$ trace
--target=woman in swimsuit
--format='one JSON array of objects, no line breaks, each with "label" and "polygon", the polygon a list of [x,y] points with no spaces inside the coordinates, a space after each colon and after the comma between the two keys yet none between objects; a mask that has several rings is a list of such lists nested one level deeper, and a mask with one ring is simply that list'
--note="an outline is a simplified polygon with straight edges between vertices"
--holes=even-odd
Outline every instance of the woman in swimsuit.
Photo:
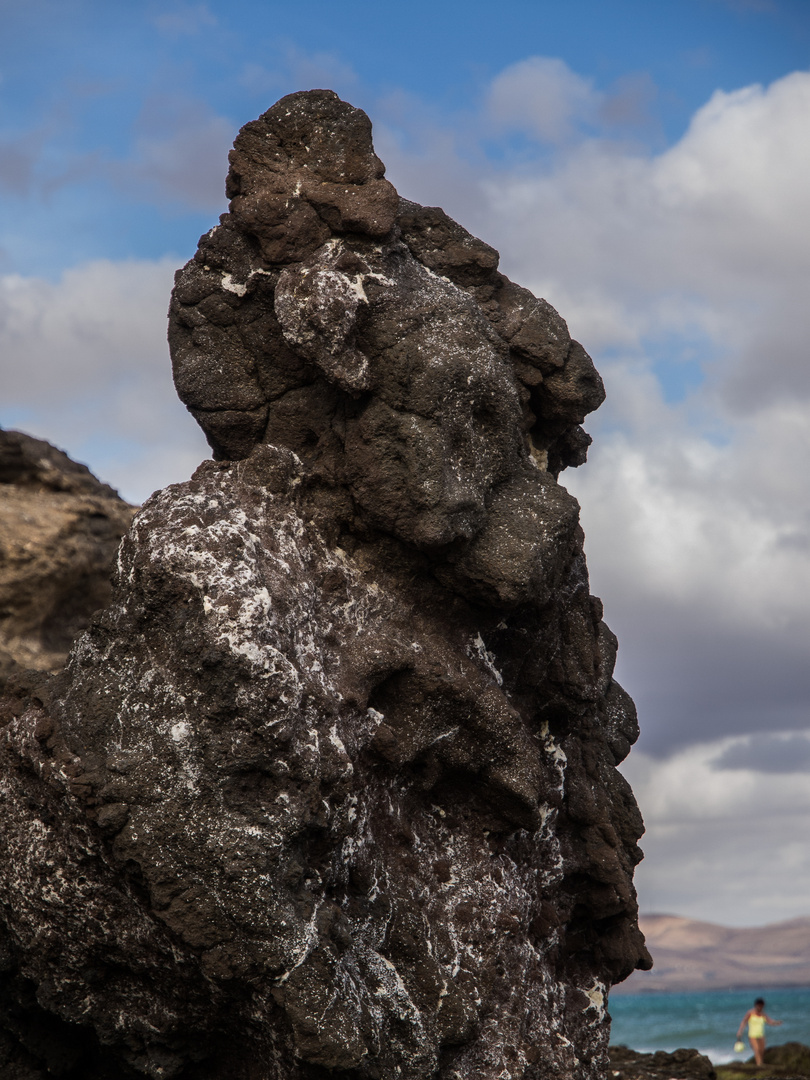
[{"label": "woman in swimsuit", "polygon": [[765,1039],[764,1035],[765,1025],[776,1026],[781,1025],[782,1021],[772,1020],[764,1012],[765,1001],[759,997],[754,1003],[754,1007],[746,1013],[738,1029],[737,1037],[738,1041],[747,1022],[749,1041],[754,1052],[755,1062],[758,1067],[764,1064]]}]

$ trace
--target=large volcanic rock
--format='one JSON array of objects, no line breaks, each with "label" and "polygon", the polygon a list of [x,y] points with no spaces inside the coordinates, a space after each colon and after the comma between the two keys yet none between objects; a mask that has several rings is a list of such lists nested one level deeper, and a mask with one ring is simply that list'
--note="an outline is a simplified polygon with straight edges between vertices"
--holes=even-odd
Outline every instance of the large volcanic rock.
[{"label": "large volcanic rock", "polygon": [[497,253],[442,214],[399,199],[374,154],[368,118],[325,90],[288,96],[239,133],[231,158],[229,210],[176,279],[169,331],[178,392],[207,433],[217,459],[145,503],[120,549],[112,603],[74,647],[66,672],[37,700],[7,705],[2,786],[4,1012],[7,1054],[21,1077],[62,1076],[261,1080],[602,1077],[606,1067],[608,986],[649,962],[638,927],[632,879],[642,824],[630,790],[616,769],[637,733],[634,707],[612,677],[616,643],[588,586],[576,501],[555,481],[560,468],[582,463],[589,440],[578,424],[604,397],[599,376],[554,309],[497,273]]}]

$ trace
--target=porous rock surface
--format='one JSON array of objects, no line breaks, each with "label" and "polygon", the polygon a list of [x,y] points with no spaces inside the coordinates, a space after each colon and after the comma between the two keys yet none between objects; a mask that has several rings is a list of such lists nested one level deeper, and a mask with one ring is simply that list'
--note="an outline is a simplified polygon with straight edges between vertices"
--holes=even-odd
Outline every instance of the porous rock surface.
[{"label": "porous rock surface", "polygon": [[93,612],[107,605],[111,597],[110,572],[119,541],[130,524],[135,508],[123,501],[113,489],[97,480],[87,469],[50,444],[19,432],[0,429],[0,688],[12,673],[27,669],[54,672],[63,666],[73,639],[88,626]]},{"label": "porous rock surface", "polygon": [[635,1051],[625,1046],[611,1046],[609,1052],[610,1065],[609,1074],[614,1080],[717,1080],[717,1074],[709,1058],[694,1049],[682,1048],[673,1052],[659,1051],[648,1053]]},{"label": "porous rock surface", "polygon": [[[810,1076],[810,1047],[795,1041],[790,1041],[778,1045],[766,1048],[764,1055],[765,1066],[776,1066],[785,1071],[790,1071],[803,1076]],[[749,1059],[750,1063],[754,1059]]]},{"label": "porous rock surface", "polygon": [[576,502],[555,479],[562,467],[582,463],[589,440],[578,425],[604,398],[599,376],[554,309],[497,273],[497,253],[437,210],[400,200],[373,151],[369,119],[327,90],[287,96],[238,134],[227,181],[231,207],[177,278],[169,318],[177,390],[210,439],[216,459],[146,502],[119,550],[112,603],[74,647],[65,673],[38,699],[7,703],[2,778],[5,1039],[23,1078],[44,1076],[35,1033],[52,1017],[50,1053],[66,1076],[276,1080],[602,1078],[607,1066],[608,986],[649,962],[637,924],[632,877],[643,824],[628,786],[616,769],[638,732],[632,701],[612,678],[617,643],[589,589]]}]

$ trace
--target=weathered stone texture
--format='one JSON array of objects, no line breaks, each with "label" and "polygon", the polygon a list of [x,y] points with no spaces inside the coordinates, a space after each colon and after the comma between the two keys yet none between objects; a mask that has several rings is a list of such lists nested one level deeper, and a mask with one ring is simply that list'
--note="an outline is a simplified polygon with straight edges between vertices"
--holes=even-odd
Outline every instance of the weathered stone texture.
[{"label": "weathered stone texture", "polygon": [[671,1053],[660,1051],[653,1053],[641,1053],[622,1046],[610,1047],[610,1074],[617,1080],[717,1080],[717,1074],[709,1058],[694,1049],[679,1049]]},{"label": "weathered stone texture", "polygon": [[560,468],[583,462],[589,439],[578,425],[604,398],[600,377],[555,310],[497,273],[497,253],[437,210],[399,200],[374,153],[366,116],[324,90],[287,97],[238,134],[227,181],[232,207],[177,276],[169,321],[177,388],[216,452],[188,482],[156,493],[139,512],[116,561],[113,602],[76,644],[64,675],[38,697],[7,702],[2,796],[8,809],[0,900],[6,913],[9,1053],[28,1063],[26,999],[65,1022],[58,1035],[93,1080],[115,1075],[230,1080],[601,1078],[607,1063],[606,995],[610,985],[649,961],[638,929],[632,879],[642,824],[631,792],[616,768],[637,735],[635,709],[612,676],[617,644],[589,590],[576,502],[556,480]]},{"label": "weathered stone texture", "polygon": [[16,431],[0,430],[0,686],[14,670],[56,671],[64,664],[71,642],[89,623],[92,613],[110,602],[110,570],[117,547],[135,512],[111,487],[101,483],[86,469],[49,444]]}]

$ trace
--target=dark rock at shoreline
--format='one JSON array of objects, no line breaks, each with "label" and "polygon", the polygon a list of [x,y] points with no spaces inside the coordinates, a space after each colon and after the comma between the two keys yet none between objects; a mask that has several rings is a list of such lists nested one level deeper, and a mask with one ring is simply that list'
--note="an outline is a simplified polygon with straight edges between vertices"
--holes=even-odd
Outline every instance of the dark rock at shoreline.
[{"label": "dark rock at shoreline", "polygon": [[791,1069],[804,1076],[810,1076],[810,1047],[795,1041],[790,1041],[785,1043],[765,1048],[764,1057],[765,1065],[776,1065],[783,1069]]},{"label": "dark rock at shoreline", "polygon": [[694,1049],[679,1049],[671,1053],[660,1051],[652,1053],[641,1053],[624,1046],[610,1046],[609,1051],[610,1069],[608,1074],[616,1080],[716,1080],[717,1074],[709,1058]]},{"label": "dark rock at shoreline", "polygon": [[745,1063],[737,1063],[719,1068],[720,1080],[726,1075],[743,1076],[749,1075],[761,1077],[767,1080],[771,1077],[781,1080],[806,1080],[810,1075],[810,1047],[794,1041],[767,1047],[764,1054],[764,1067],[755,1066],[753,1057],[748,1058]]},{"label": "dark rock at shoreline", "polygon": [[810,1048],[795,1041],[765,1049],[765,1066],[755,1066],[753,1056],[744,1062],[735,1061],[728,1064],[714,1066],[706,1056],[693,1049],[679,1049],[671,1053],[660,1051],[653,1053],[642,1053],[623,1046],[611,1046],[609,1050],[610,1066],[608,1075],[618,1080],[716,1080],[741,1080],[745,1077],[756,1077],[760,1080],[806,1080],[810,1075]]},{"label": "dark rock at shoreline", "polygon": [[176,278],[169,329],[176,385],[220,459],[202,464],[191,480],[156,493],[138,513],[117,559],[112,602],[74,646],[66,670],[35,698],[6,701],[0,767],[0,954],[6,975],[0,1000],[0,1051],[23,1080],[51,1075],[241,1080],[602,1079],[607,1065],[608,987],[649,962],[638,927],[632,877],[642,825],[631,791],[616,768],[638,733],[634,705],[612,677],[617,644],[589,590],[576,502],[556,480],[560,469],[583,462],[589,439],[578,425],[604,396],[596,370],[554,309],[497,273],[497,254],[441,212],[399,199],[372,148],[368,118],[326,90],[286,97],[237,136],[228,181],[231,209]]}]

